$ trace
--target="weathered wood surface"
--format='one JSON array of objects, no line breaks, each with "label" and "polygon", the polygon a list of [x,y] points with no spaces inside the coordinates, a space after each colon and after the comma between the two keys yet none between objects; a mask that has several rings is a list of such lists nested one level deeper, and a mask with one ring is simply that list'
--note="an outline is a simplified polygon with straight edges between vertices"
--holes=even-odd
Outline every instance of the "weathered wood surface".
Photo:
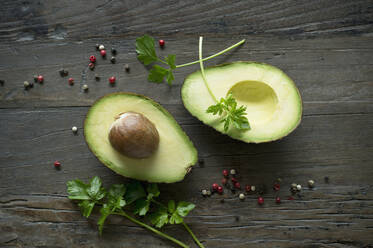
[{"label": "weathered wood surface", "polygon": [[[187,220],[207,247],[373,247],[373,131],[373,1],[208,1],[201,3],[190,1],[10,1],[3,1],[0,11],[0,78],[6,81],[0,88],[0,247],[174,247],[170,243],[127,221],[113,217],[102,238],[98,237],[96,226],[97,215],[88,221],[81,216],[76,206],[66,199],[66,181],[76,178],[86,179],[100,174],[106,185],[124,180],[99,163],[86,146],[82,132],[83,120],[90,105],[100,96],[114,91],[129,91],[147,95],[160,102],[172,113],[195,144],[206,165],[196,167],[185,180],[172,186],[161,185],[163,199],[174,198],[194,201],[198,205]],[[211,54],[243,38],[248,40],[241,48],[206,64],[240,60],[254,60],[269,63],[281,68],[297,83],[304,102],[304,114],[302,123],[294,133],[278,142],[256,145],[235,141],[203,125],[185,110],[180,100],[180,88],[186,75],[199,67],[193,66],[176,71],[175,86],[149,84],[146,80],[146,69],[137,60],[134,51],[134,39],[143,32],[166,39],[166,48],[160,53],[177,53],[177,64],[196,59],[198,34],[205,34],[204,54]],[[265,205],[258,207],[255,193],[242,202],[228,191],[224,196],[225,202],[220,204],[220,195],[205,199],[200,196],[200,190],[221,179],[222,168],[236,168],[243,184],[266,185]],[[87,59],[94,51],[94,43],[103,43],[108,47],[115,46],[119,52],[115,66],[99,59],[95,73],[87,69]],[[45,75],[45,85],[37,85],[29,91],[23,91],[23,81],[31,79],[36,72]],[[286,200],[289,195],[288,186],[292,181],[305,185],[301,198],[296,197],[294,201]],[[194,246],[192,241],[181,227],[170,226],[163,230]],[[280,176],[283,180],[279,195],[285,200],[279,205],[274,203],[275,194],[271,189],[272,182]],[[74,87],[68,86],[66,78],[61,78],[57,71],[63,65],[76,80]],[[108,86],[107,77],[116,75],[119,81],[115,87]],[[305,186],[308,179],[316,180],[316,189],[308,190]],[[62,162],[62,171],[55,170],[52,164],[56,159]],[[88,93],[83,93],[79,87],[86,82],[90,88]],[[123,69],[123,63],[130,63],[131,71],[128,75]],[[74,125],[79,127],[79,135],[73,135],[70,128]],[[101,82],[94,81],[94,73],[101,75]],[[324,176],[329,176],[330,183],[324,182]]]}]

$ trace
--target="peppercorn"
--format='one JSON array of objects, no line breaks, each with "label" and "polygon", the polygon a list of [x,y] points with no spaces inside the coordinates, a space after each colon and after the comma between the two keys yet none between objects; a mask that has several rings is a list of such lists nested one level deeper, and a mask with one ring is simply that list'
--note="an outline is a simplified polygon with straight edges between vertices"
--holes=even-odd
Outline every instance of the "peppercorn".
[{"label": "peppercorn", "polygon": [[29,83],[29,87],[32,88],[33,88],[34,84],[34,82],[32,81],[30,82]]},{"label": "peppercorn", "polygon": [[159,39],[159,44],[161,48],[163,48],[165,44],[165,41],[161,39],[160,41]]},{"label": "peppercorn", "polygon": [[273,186],[273,188],[275,191],[279,191],[280,189],[280,184],[279,183],[275,183]]},{"label": "peppercorn", "polygon": [[116,78],[113,76],[109,78],[109,82],[110,84],[114,84],[116,82]]},{"label": "peppercorn", "polygon": [[68,81],[69,85],[73,85],[74,83],[74,79],[73,78],[69,78]]},{"label": "peppercorn", "polygon": [[73,126],[72,128],[72,132],[75,133],[77,133],[78,129],[76,126]]},{"label": "peppercorn", "polygon": [[224,169],[223,171],[223,175],[224,177],[228,177],[229,175],[229,174],[228,170]]},{"label": "peppercorn", "polygon": [[206,196],[207,194],[207,190],[205,189],[204,188],[201,192],[203,196]]},{"label": "peppercorn", "polygon": [[129,64],[125,64],[124,67],[125,71],[127,72],[131,71],[130,70]]},{"label": "peppercorn", "polygon": [[211,196],[211,194],[212,194],[210,190],[207,190],[207,196]]},{"label": "peppercorn", "polygon": [[4,85],[5,81],[4,80],[0,80],[0,85]]},{"label": "peppercorn", "polygon": [[100,76],[97,74],[95,74],[95,80],[98,81],[100,80]]},{"label": "peppercorn", "polygon": [[38,75],[35,75],[33,76],[34,82],[38,82]]},{"label": "peppercorn", "polygon": [[91,55],[89,59],[92,63],[95,63],[96,61],[96,57],[93,55]]},{"label": "peppercorn", "polygon": [[92,70],[95,68],[95,64],[91,62],[92,63],[88,63],[90,64],[88,65],[91,71]]},{"label": "peppercorn", "polygon": [[245,195],[242,193],[239,194],[239,199],[241,200],[245,199]]},{"label": "peppercorn", "polygon": [[279,204],[280,202],[281,204],[281,198],[280,197],[276,197],[276,198],[275,202]]},{"label": "peppercorn", "polygon": [[329,178],[330,177],[326,176],[324,178],[325,183],[329,183]]},{"label": "peppercorn", "polygon": [[251,191],[253,191],[253,193],[256,189],[256,187],[255,186],[251,186]]},{"label": "peppercorn", "polygon": [[98,44],[95,45],[96,50],[99,50],[100,45]]},{"label": "peppercorn", "polygon": [[259,205],[263,205],[264,203],[264,198],[260,196],[258,198],[258,203]]},{"label": "peppercorn", "polygon": [[227,178],[222,178],[222,184],[225,185],[226,185],[228,181]]},{"label": "peppercorn", "polygon": [[297,191],[301,191],[302,187],[299,183],[296,187]]},{"label": "peppercorn", "polygon": [[248,192],[252,191],[251,190],[251,186],[250,185],[246,185],[245,187],[245,191]]},{"label": "peppercorn", "polygon": [[309,180],[308,183],[309,188],[313,188],[315,183],[314,180]]},{"label": "peppercorn", "polygon": [[58,169],[60,168],[61,164],[59,161],[55,161],[54,163],[54,167]]},{"label": "peppercorn", "polygon": [[105,57],[106,55],[106,50],[101,50],[100,53],[102,57]]},{"label": "peppercorn", "polygon": [[111,49],[111,53],[114,55],[118,54],[117,53],[117,50],[116,49],[112,47]]},{"label": "peppercorn", "polygon": [[82,87],[83,91],[87,92],[89,88],[87,84],[84,84]]},{"label": "peppercorn", "polygon": [[217,191],[220,195],[221,194],[223,193],[223,187],[222,186],[218,186]]},{"label": "peppercorn", "polygon": [[236,179],[236,178],[232,177],[231,179],[232,183],[235,183],[239,181]]},{"label": "peppercorn", "polygon": [[236,170],[235,169],[231,169],[230,172],[231,175],[235,175],[236,174]]},{"label": "peppercorn", "polygon": [[30,85],[28,81],[24,81],[24,88],[27,90],[28,89]]},{"label": "peppercorn", "polygon": [[59,70],[59,73],[61,77],[64,77],[68,75],[68,71],[62,68],[62,69]]},{"label": "peppercorn", "polygon": [[219,186],[217,183],[213,183],[212,185],[212,189],[213,191],[217,191],[217,190]]},{"label": "peppercorn", "polygon": [[37,80],[39,83],[43,83],[44,79],[45,78],[41,75],[39,75]]},{"label": "peppercorn", "polygon": [[239,182],[235,182],[237,183],[234,183],[234,187],[238,189],[242,188],[241,187]]},{"label": "peppercorn", "polygon": [[113,62],[113,65],[116,61],[116,59],[113,55],[110,60],[112,64]]},{"label": "peppercorn", "polygon": [[99,50],[104,50],[105,49],[104,45],[100,44],[102,45],[99,45]]}]

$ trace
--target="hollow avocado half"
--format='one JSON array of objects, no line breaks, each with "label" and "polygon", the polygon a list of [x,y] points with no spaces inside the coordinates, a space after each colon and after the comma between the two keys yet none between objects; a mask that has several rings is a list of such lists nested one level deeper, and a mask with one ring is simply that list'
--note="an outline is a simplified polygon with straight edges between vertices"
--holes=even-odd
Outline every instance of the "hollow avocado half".
[{"label": "hollow avocado half", "polygon": [[189,112],[203,122],[219,131],[239,140],[249,143],[259,143],[277,140],[289,134],[298,126],[301,121],[302,111],[302,102],[300,94],[294,82],[281,70],[273,66],[264,63],[240,61],[206,68],[205,72],[208,84],[212,92],[218,100],[226,95],[230,92],[237,101],[238,105],[243,105],[247,107],[246,114],[252,129],[245,131],[241,131],[231,126],[228,131],[224,132],[224,125],[221,121],[222,117],[205,112],[210,105],[216,104],[206,88],[200,71],[195,72],[186,77],[181,92],[183,103]]},{"label": "hollow avocado half", "polygon": [[[87,144],[96,157],[106,166],[122,176],[150,182],[159,182],[170,183],[182,180],[187,173],[197,160],[197,152],[193,144],[169,112],[165,110],[162,106],[151,99],[144,96],[131,93],[119,92],[104,96],[95,102],[89,110],[84,123],[84,133]],[[123,155],[113,148],[109,141],[108,135],[112,124],[115,120],[117,115],[124,112],[134,112],[139,113],[148,118],[155,126],[159,134],[159,144],[157,150],[149,157],[141,159],[131,158]]]}]

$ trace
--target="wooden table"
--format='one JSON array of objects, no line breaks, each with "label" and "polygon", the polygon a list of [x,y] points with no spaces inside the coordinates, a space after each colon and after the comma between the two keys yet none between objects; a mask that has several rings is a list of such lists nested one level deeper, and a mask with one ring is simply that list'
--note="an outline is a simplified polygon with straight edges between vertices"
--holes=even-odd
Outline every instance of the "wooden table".
[{"label": "wooden table", "polygon": [[[78,178],[86,180],[95,175],[101,176],[106,185],[125,180],[101,164],[88,149],[83,136],[83,121],[90,106],[98,98],[108,93],[120,91],[136,92],[153,98],[171,112],[194,143],[205,164],[196,166],[183,182],[172,185],[161,185],[162,199],[175,198],[195,202],[197,207],[186,220],[207,247],[373,247],[373,62],[373,2],[369,0],[361,1],[222,1],[126,1],[122,0],[48,1],[4,0],[0,10],[0,78],[6,82],[0,87],[0,247],[173,247],[173,245],[130,222],[117,218],[111,218],[101,239],[96,229],[97,213],[88,221],[82,217],[77,207],[66,198],[66,181]],[[303,121],[296,131],[282,140],[265,144],[246,144],[232,139],[213,130],[191,116],[182,105],[180,90],[184,77],[198,69],[197,65],[176,70],[174,85],[148,83],[146,79],[147,70],[136,58],[134,44],[135,38],[146,33],[166,40],[166,47],[159,54],[177,54],[176,63],[185,63],[197,59],[198,35],[205,36],[204,55],[212,54],[244,38],[248,41],[243,46],[206,64],[211,65],[228,61],[251,60],[272,64],[284,70],[297,83],[303,99]],[[228,191],[222,196],[202,197],[199,191],[222,179],[221,173],[224,168],[237,170],[242,184],[265,185],[265,204],[259,207],[256,201],[257,194],[251,194],[241,203],[237,196]],[[118,51],[117,64],[99,59],[94,73],[87,68],[88,56],[96,54],[95,43],[103,43],[107,48],[116,47]],[[181,226],[167,226],[163,231],[197,247]],[[32,81],[34,74],[43,74],[46,81],[25,92],[23,85],[24,80]],[[303,184],[303,191],[293,200],[287,200],[290,195],[289,187],[292,182]],[[278,177],[282,178],[281,188],[278,194],[283,200],[281,204],[276,204],[272,184]],[[69,75],[75,79],[75,85],[71,86],[57,72],[62,67],[68,69]],[[109,85],[107,79],[114,74],[118,80],[114,88]],[[306,187],[308,179],[316,180],[316,186],[312,191]],[[54,169],[53,163],[57,159],[63,164],[60,171]],[[89,84],[89,91],[85,94],[81,89],[83,84]],[[71,132],[71,126],[79,127],[78,136]],[[123,70],[124,63],[130,64],[130,74]],[[96,72],[102,77],[99,83],[93,79]]]}]

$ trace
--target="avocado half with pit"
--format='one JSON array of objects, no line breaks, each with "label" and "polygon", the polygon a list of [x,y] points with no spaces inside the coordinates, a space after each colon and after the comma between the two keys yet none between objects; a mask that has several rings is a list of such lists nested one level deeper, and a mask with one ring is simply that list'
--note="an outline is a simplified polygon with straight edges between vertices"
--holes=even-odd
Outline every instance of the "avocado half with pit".
[{"label": "avocado half with pit", "polygon": [[86,117],[84,125],[84,133],[87,144],[96,157],[105,165],[117,173],[126,177],[151,182],[159,182],[170,183],[182,180],[186,174],[197,161],[197,152],[194,146],[188,137],[170,114],[160,105],[151,99],[140,95],[130,93],[120,92],[107,95],[96,101],[90,109]]},{"label": "avocado half with pit", "polygon": [[246,113],[251,129],[246,131],[241,131],[232,127],[225,133],[221,117],[205,112],[210,105],[216,104],[207,89],[202,78],[201,72],[197,71],[191,74],[185,79],[181,92],[183,103],[189,112],[203,122],[219,131],[239,140],[249,143],[257,143],[274,141],[286,136],[294,130],[300,124],[302,113],[302,102],[300,94],[294,82],[281,70],[273,66],[262,63],[241,61],[209,67],[205,69],[206,78],[213,94],[219,99],[231,93],[236,100],[239,106],[242,105],[246,106]]}]

